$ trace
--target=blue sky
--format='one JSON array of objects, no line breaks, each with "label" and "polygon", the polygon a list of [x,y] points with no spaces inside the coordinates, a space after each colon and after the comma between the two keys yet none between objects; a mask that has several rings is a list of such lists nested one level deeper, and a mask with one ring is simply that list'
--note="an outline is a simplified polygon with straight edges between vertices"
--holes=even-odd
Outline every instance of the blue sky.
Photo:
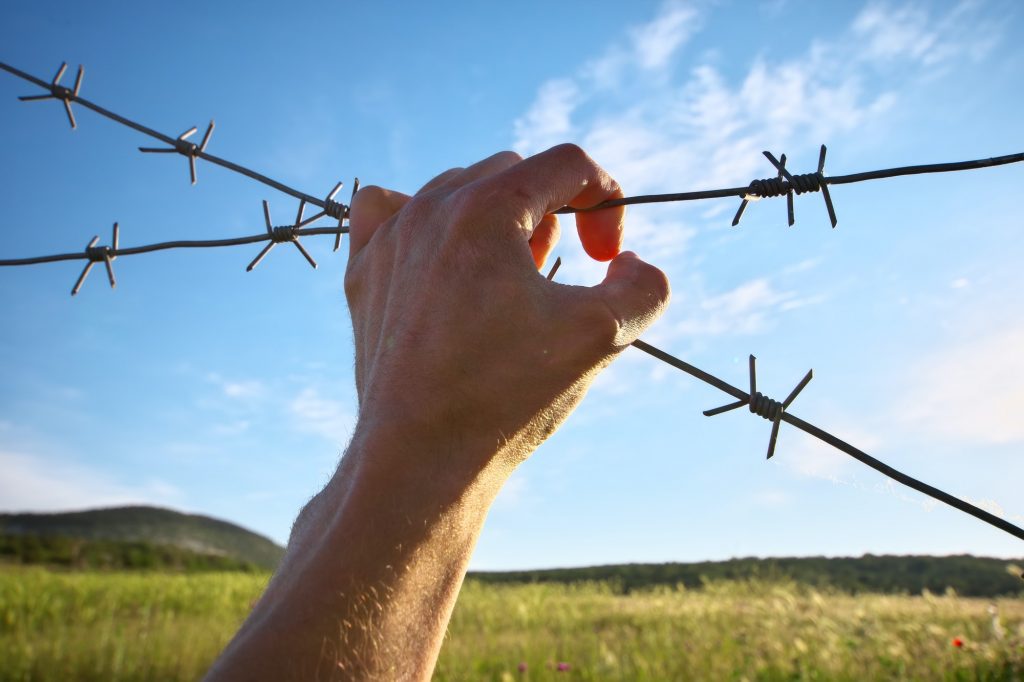
[{"label": "blue sky", "polygon": [[[87,66],[81,95],[171,135],[217,119],[209,150],[316,195],[353,178],[410,192],[438,172],[510,147],[528,155],[564,140],[580,143],[633,194],[741,185],[774,174],[760,150],[786,153],[793,172],[812,172],[821,142],[830,146],[826,172],[840,174],[891,166],[978,158],[1021,151],[1024,7],[1016,2],[853,3],[721,2],[402,4],[398,3],[249,3],[243,15],[223,3],[6,3],[0,33],[0,60],[48,79],[61,61]],[[754,202],[737,229],[728,227],[738,201],[633,207],[628,211],[626,245],[668,272],[673,304],[645,339],[743,387],[748,353],[758,355],[759,389],[779,399],[813,366],[815,377],[790,410],[908,473],[1023,524],[1024,307],[1021,302],[1024,221],[1019,206],[1022,166],[985,171],[874,182],[833,188],[840,227],[830,230],[820,195],[797,198],[795,228],[786,227],[784,201]],[[67,296],[81,262],[0,269],[0,509],[48,510],[143,502],[224,517],[284,542],[296,509],[326,481],[344,448],[356,418],[350,329],[341,286],[346,253],[332,254],[330,237],[304,240],[321,267],[314,272],[294,249],[276,248],[253,273],[244,272],[259,246],[119,258],[115,292],[96,269],[75,300]],[[771,425],[740,410],[707,420],[700,411],[729,401],[724,395],[631,349],[604,374],[568,424],[515,473],[489,517],[472,566],[487,569],[761,556],[957,553],[1020,557],[1020,541],[906,489],[784,425],[774,460],[763,459]],[[122,245],[254,234],[262,229],[261,199],[268,199],[278,224],[293,216],[296,200],[200,161],[198,186],[190,187],[185,159],[134,151],[149,140],[79,108],[79,130],[70,131],[59,103],[16,101],[36,88],[0,73],[2,258],[78,250],[119,220]],[[565,230],[559,281],[594,284],[603,274]]]}]

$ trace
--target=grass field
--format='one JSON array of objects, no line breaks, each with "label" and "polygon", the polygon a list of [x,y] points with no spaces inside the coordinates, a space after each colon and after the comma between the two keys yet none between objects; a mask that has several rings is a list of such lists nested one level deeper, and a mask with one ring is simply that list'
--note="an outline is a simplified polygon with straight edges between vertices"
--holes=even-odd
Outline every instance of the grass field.
[{"label": "grass field", "polygon": [[[977,600],[946,596],[845,595],[784,584],[722,582],[697,590],[654,589],[622,596],[608,584],[464,586],[434,678],[438,680],[852,680],[883,679],[1024,680],[1024,599]],[[40,569],[8,568],[0,570],[0,680],[197,680],[237,628],[268,577],[245,574],[58,573]]]}]

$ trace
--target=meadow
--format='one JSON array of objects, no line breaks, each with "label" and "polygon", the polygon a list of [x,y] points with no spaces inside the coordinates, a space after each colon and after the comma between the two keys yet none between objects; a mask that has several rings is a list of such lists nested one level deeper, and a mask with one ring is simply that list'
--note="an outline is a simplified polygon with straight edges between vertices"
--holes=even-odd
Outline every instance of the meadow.
[{"label": "meadow", "polygon": [[[435,680],[855,680],[878,679],[951,680],[1024,680],[1024,598],[976,599],[945,595],[852,595],[785,582],[711,582],[698,589],[656,587],[624,594],[609,583],[488,585],[469,581],[461,594],[435,674]],[[0,680],[193,680],[199,678],[233,633],[265,585],[268,575],[239,573],[142,573],[60,572],[39,568],[0,568]]]}]

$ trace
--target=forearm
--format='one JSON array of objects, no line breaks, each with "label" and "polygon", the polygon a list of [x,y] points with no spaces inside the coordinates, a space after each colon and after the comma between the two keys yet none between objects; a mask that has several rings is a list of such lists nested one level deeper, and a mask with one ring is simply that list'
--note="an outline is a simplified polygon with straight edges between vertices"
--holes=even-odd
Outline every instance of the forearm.
[{"label": "forearm", "polygon": [[[279,571],[244,626],[210,674],[210,679],[428,679],[470,557],[489,507],[507,474],[497,458],[450,452],[457,439],[419,438],[393,430],[369,428],[358,431],[336,475],[300,516]],[[466,468],[458,462],[488,461],[483,467]]]}]

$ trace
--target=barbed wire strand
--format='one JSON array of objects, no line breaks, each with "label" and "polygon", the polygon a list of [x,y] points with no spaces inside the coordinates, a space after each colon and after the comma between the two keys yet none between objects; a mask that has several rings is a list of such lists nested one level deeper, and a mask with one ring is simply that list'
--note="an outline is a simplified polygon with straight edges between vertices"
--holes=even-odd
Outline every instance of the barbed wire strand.
[{"label": "barbed wire strand", "polygon": [[[988,168],[1009,164],[1024,162],[1024,153],[1016,153],[1007,155],[967,161],[906,166],[834,176],[823,176],[823,186],[857,183],[872,180],[912,175],[963,171]],[[680,202],[709,199],[735,197],[753,199],[767,198],[753,193],[750,185],[741,187],[673,193],[641,195],[608,200],[587,208],[578,208],[564,207],[555,212],[562,214],[593,211],[611,207],[651,203]],[[783,182],[784,194],[791,189],[798,189],[787,182]],[[770,152],[763,152],[768,157]],[[757,183],[766,181],[753,181]]]},{"label": "barbed wire strand", "polygon": [[[782,403],[775,401],[756,390],[755,356],[751,355],[749,360],[750,382],[749,393],[709,373],[640,339],[636,339],[629,345],[706,383],[735,398],[736,402],[703,412],[709,417],[748,405],[750,412],[773,422],[767,455],[770,459],[774,454],[780,423],[784,421],[830,445],[890,478],[902,484],[970,515],[1024,541],[1024,530],[1006,520],[895,469],[828,432],[789,413],[786,409],[814,376],[810,370]],[[551,280],[561,264],[559,257],[546,277]]]},{"label": "barbed wire strand", "polygon": [[[562,207],[554,212],[560,214],[594,211],[612,207],[651,203],[678,202],[733,197],[738,197],[743,201],[732,224],[737,225],[745,207],[749,201],[783,195],[787,197],[789,224],[794,225],[793,194],[822,191],[832,226],[837,226],[837,220],[827,186],[857,183],[872,180],[910,175],[961,171],[987,168],[1024,161],[1024,152],[968,161],[907,166],[834,176],[824,176],[826,146],[821,145],[817,172],[793,176],[785,167],[785,154],[778,160],[768,151],[762,152],[778,171],[778,177],[752,181],[748,186],[674,193],[640,195],[610,200],[585,208]],[[70,103],[77,103],[107,118],[167,144],[169,148],[139,148],[144,151],[165,153],[178,152],[189,158],[192,180],[195,184],[195,159],[200,158],[250,178],[323,209],[325,214],[341,220],[349,207],[333,200],[340,184],[324,199],[317,198],[241,165],[205,152],[214,124],[211,120],[201,144],[190,143],[187,139],[198,130],[194,127],[173,138],[108,110],[78,95],[85,70],[80,65],[74,88],[70,89],[58,84],[67,66],[64,62],[50,83],[0,61],[0,69],[49,91],[49,95],[21,97],[25,100],[59,99],[63,102],[72,127],[76,126]],[[353,196],[358,187],[358,179],[353,188]]]},{"label": "barbed wire strand", "polygon": [[[769,458],[773,453],[779,422],[783,421],[811,435],[892,479],[904,485],[953,507],[1012,535],[1024,541],[1024,530],[1006,520],[895,469],[826,431],[782,409],[772,419],[773,423],[772,439],[769,446]],[[774,415],[765,416],[755,409],[759,398],[767,402],[763,395],[753,390],[753,369],[751,370],[752,391],[746,392],[719,378],[641,340],[637,339],[630,345],[736,398],[737,402],[723,407],[705,411],[705,416],[713,416],[722,412],[748,405],[751,412],[768,419]],[[797,393],[810,379],[809,373],[793,393]],[[754,356],[750,356],[753,368]]]},{"label": "barbed wire strand", "polygon": [[[53,81],[49,83],[0,61],[0,69],[52,92],[47,96],[28,96],[22,100],[57,99],[63,101],[67,112],[71,111],[70,103],[76,103],[100,115],[143,134],[163,142],[173,148],[159,151],[176,151],[187,156],[199,158],[250,178],[313,205],[323,208],[328,208],[330,202],[305,193],[248,168],[206,152],[197,145],[187,142],[188,130],[176,139],[111,111],[78,95],[84,70],[80,65],[76,88],[72,90],[59,85],[59,80],[66,67],[66,63],[59,69]],[[68,117],[72,122],[72,127],[76,127],[73,116],[69,112]],[[212,120],[208,131],[212,132],[213,125]]]},{"label": "barbed wire strand", "polygon": [[[276,243],[291,241],[315,269],[316,263],[297,240],[303,235],[336,235],[335,251],[348,228],[343,225],[350,207],[333,200],[341,186],[339,182],[323,201],[250,169],[204,151],[215,126],[212,120],[200,145],[187,141],[198,129],[193,127],[175,139],[114,113],[79,96],[85,68],[79,66],[73,89],[59,85],[67,66],[64,62],[50,84],[0,61],[0,69],[50,91],[49,95],[21,97],[23,101],[54,99],[61,100],[72,128],[78,127],[70,104],[76,103],[118,123],[168,144],[170,148],[140,148],[141,152],[180,153],[189,159],[191,181],[196,182],[195,158],[200,158],[241,174],[301,200],[294,225],[272,227],[268,204],[264,203],[266,233],[251,236],[208,240],[179,240],[119,249],[119,225],[114,223],[113,246],[97,246],[98,235],[91,240],[84,251],[46,256],[0,260],[0,266],[15,266],[84,259],[88,261],[71,292],[76,295],[94,263],[104,262],[111,287],[116,284],[111,262],[117,257],[171,249],[225,247],[270,242],[246,269],[252,270]],[[773,422],[767,457],[773,457],[781,421],[789,423],[896,481],[1024,540],[1024,530],[997,516],[898,471],[831,434],[785,411],[813,376],[810,371],[782,403],[771,399],[756,390],[755,357],[750,355],[750,392],[746,392],[723,380],[639,339],[630,345],[734,397],[736,402],[703,412],[708,417],[748,405],[751,412]],[[554,212],[563,214],[599,210],[616,206],[734,197],[742,200],[732,225],[737,225],[748,202],[759,198],[787,196],[789,225],[794,223],[793,194],[822,191],[833,228],[837,221],[827,186],[908,175],[977,169],[1024,161],[1024,153],[960,162],[899,167],[839,176],[823,176],[826,147],[821,145],[817,172],[793,176],[786,168],[785,154],[778,159],[765,150],[764,155],[777,168],[778,177],[754,181],[744,187],[665,194],[643,195],[606,201],[588,208],[564,207]],[[309,228],[305,226],[328,215],[339,220],[338,227]],[[323,210],[308,219],[303,217],[305,204],[316,205]],[[558,258],[547,277],[552,280],[562,260]],[[358,188],[358,178],[353,185],[353,197]]]}]

